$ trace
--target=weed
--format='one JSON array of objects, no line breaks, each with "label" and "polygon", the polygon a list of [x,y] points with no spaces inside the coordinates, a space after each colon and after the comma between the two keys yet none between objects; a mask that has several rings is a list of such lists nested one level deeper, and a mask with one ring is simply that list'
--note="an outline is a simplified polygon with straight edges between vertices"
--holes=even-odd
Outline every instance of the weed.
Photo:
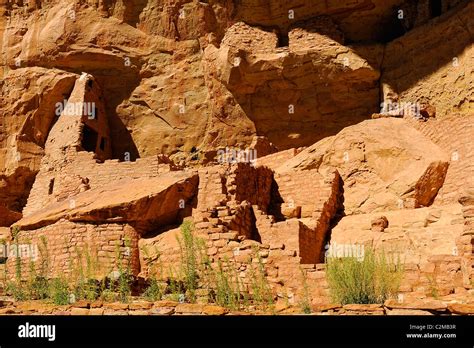
[{"label": "weed", "polygon": [[69,287],[67,281],[63,278],[55,278],[50,281],[49,292],[49,296],[53,303],[59,305],[67,305],[69,302],[69,296],[70,292]]},{"label": "weed", "polygon": [[259,253],[259,249],[254,247],[253,249],[254,255],[254,260],[257,260],[256,266],[250,265],[250,283],[252,291],[252,297],[255,305],[260,308],[264,310],[273,309],[274,302],[273,298],[273,294],[267,280],[264,265],[261,257]]},{"label": "weed", "polygon": [[236,280],[236,276],[232,277],[232,273],[230,271],[232,266],[227,258],[225,261],[226,263],[224,267],[221,260],[218,261],[217,269],[214,273],[215,289],[215,299],[216,303],[220,305],[234,310],[239,308],[240,294],[240,286],[238,278]]},{"label": "weed", "polygon": [[302,298],[300,304],[301,310],[302,308],[303,313],[308,314],[312,313],[311,312],[311,302],[309,285],[308,285],[306,272],[304,271],[302,267],[300,267],[300,271],[302,276],[302,283],[303,293]]},{"label": "weed", "polygon": [[190,301],[195,303],[196,297],[195,292],[198,287],[198,256],[197,243],[193,234],[193,226],[191,222],[186,220],[183,223],[180,228],[181,233],[178,238],[181,254],[181,271],[183,275],[186,290],[189,293]]},{"label": "weed", "polygon": [[438,283],[437,282],[436,277],[435,275],[431,276],[430,275],[426,275],[427,278],[429,283],[429,292],[430,296],[436,299],[440,298],[439,297]]},{"label": "weed", "polygon": [[327,259],[326,275],[333,300],[342,304],[355,303],[363,304],[378,303],[382,303],[388,298],[396,296],[400,285],[403,269],[399,257],[396,261],[392,257],[388,257],[384,252],[376,253],[372,248],[365,251],[364,258],[361,260],[355,257],[347,257],[343,258],[329,257]]}]

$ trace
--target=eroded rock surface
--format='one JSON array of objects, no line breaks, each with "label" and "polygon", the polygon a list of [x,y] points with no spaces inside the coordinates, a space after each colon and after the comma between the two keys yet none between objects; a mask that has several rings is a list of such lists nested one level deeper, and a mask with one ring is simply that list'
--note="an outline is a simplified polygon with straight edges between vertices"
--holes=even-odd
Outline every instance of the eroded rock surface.
[{"label": "eroded rock surface", "polygon": [[1,130],[0,135],[0,204],[4,212],[0,221],[1,226],[8,226],[20,217],[21,210],[25,204],[36,174],[39,170],[41,160],[44,154],[44,147],[47,136],[54,121],[56,104],[63,101],[65,97],[69,95],[76,79],[76,75],[55,69],[26,68],[13,71],[1,80],[0,87]]},{"label": "eroded rock surface", "polygon": [[346,128],[334,137],[327,138],[304,150],[296,156],[277,168],[277,172],[286,172],[294,170],[318,170],[321,174],[336,167],[341,175],[344,185],[344,205],[346,214],[353,214],[425,206],[430,205],[443,184],[447,169],[449,159],[446,153],[408,125],[405,120],[390,118],[365,121],[357,125]]},{"label": "eroded rock surface", "polygon": [[[221,94],[228,90],[222,97],[229,111],[235,114],[236,110],[242,110],[254,124],[257,134],[264,135],[281,150],[291,147],[309,145],[326,136],[335,134],[344,127],[367,119],[366,115],[378,109],[378,83],[383,50],[381,46],[360,46],[352,48],[344,46],[343,36],[328,17],[315,20],[316,25],[292,29],[289,34],[289,46],[278,48],[278,39],[275,33],[252,27],[240,22],[228,29],[219,49],[209,45],[205,52],[205,57],[209,62],[211,96],[219,98]],[[233,120],[230,112],[228,120]],[[223,117],[227,117],[225,110]]]}]

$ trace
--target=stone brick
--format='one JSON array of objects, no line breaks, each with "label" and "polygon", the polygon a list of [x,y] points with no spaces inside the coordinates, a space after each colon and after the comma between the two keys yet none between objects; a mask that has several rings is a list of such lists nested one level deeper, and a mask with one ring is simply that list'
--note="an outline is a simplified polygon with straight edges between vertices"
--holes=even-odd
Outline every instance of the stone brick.
[{"label": "stone brick", "polygon": [[129,309],[132,310],[147,310],[151,308],[152,308],[153,304],[152,302],[145,301],[141,301],[139,302],[133,302],[129,303]]},{"label": "stone brick", "polygon": [[155,307],[148,311],[152,315],[171,315],[175,313],[175,307]]},{"label": "stone brick", "polygon": [[343,306],[344,309],[350,311],[359,311],[378,312],[382,312],[382,314],[384,310],[382,306],[383,305],[375,304],[348,304]]},{"label": "stone brick", "polygon": [[127,316],[129,315],[127,310],[118,310],[108,309],[104,309],[103,315],[107,315],[122,316]]},{"label": "stone brick", "polygon": [[474,304],[473,304],[452,303],[448,305],[448,310],[452,313],[464,315],[474,315]]},{"label": "stone brick", "polygon": [[437,300],[419,300],[415,301],[415,300],[407,302],[399,302],[395,300],[387,300],[384,304],[385,307],[392,309],[403,309],[422,310],[441,311],[445,311],[447,308],[447,304]]},{"label": "stone brick", "polygon": [[81,315],[81,316],[85,315],[89,315],[90,310],[86,308],[72,308],[71,311],[71,315]]},{"label": "stone brick", "polygon": [[234,232],[230,232],[226,233],[221,233],[219,234],[219,238],[224,239],[232,240],[236,240],[237,239],[238,233]]},{"label": "stone brick", "polygon": [[118,311],[121,310],[128,310],[129,308],[129,304],[125,303],[113,302],[115,303],[104,303],[103,307],[106,309],[110,309]]},{"label": "stone brick", "polygon": [[203,314],[210,315],[216,315],[218,316],[226,314],[229,311],[225,308],[220,306],[211,305],[207,305],[203,307],[202,312]]},{"label": "stone brick", "polygon": [[178,304],[175,309],[175,313],[178,314],[202,314],[206,306],[201,304],[193,304],[185,303],[187,304],[182,303],[184,304]]},{"label": "stone brick", "polygon": [[150,314],[150,312],[146,310],[129,310],[128,313],[128,315],[135,316],[145,316]]},{"label": "stone brick", "polygon": [[425,310],[424,310],[404,309],[394,309],[390,310],[387,310],[386,313],[388,315],[392,315],[411,316],[419,316],[417,315],[424,316],[428,316],[435,315],[430,312]]},{"label": "stone brick", "polygon": [[89,315],[103,315],[104,313],[104,309],[102,308],[91,308],[89,311]]}]

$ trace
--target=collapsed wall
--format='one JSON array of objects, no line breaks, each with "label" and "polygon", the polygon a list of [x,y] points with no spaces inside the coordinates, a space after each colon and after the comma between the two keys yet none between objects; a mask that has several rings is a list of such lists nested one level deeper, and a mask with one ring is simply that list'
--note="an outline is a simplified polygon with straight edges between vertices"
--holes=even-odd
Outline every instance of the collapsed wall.
[{"label": "collapsed wall", "polygon": [[[274,216],[270,215],[271,197],[274,189],[273,173],[269,168],[262,166],[253,167],[245,162],[208,167],[199,171],[199,186],[198,203],[192,217],[195,227],[195,235],[204,240],[207,254],[214,269],[218,269],[220,262],[225,265],[230,262],[231,267],[227,272],[236,272],[236,278],[251,292],[251,276],[259,264],[263,264],[265,274],[275,294],[285,298],[290,292],[295,299],[301,297],[301,288],[304,278],[301,269],[308,269],[310,273],[316,272],[315,264],[320,262],[323,245],[329,226],[329,222],[334,216],[339,207],[340,184],[337,172],[319,183],[315,180],[316,187],[321,189],[313,199],[311,217],[291,216],[285,221],[277,222]],[[176,239],[180,234],[179,229],[174,228],[149,238],[142,238],[139,243],[141,248],[148,251],[141,256],[142,271],[144,276],[158,264],[168,274],[168,267],[173,264],[175,271],[179,269],[180,257],[180,246]],[[311,277],[312,287],[316,289],[320,276],[317,281]],[[301,207],[302,201],[296,200],[294,204]],[[297,198],[296,189],[293,196]]]},{"label": "collapsed wall", "polygon": [[100,279],[111,274],[115,269],[129,269],[132,274],[138,274],[140,268],[137,244],[139,236],[136,230],[128,224],[114,223],[104,224],[73,222],[63,219],[57,222],[38,229],[21,231],[17,234],[13,247],[18,244],[18,250],[12,249],[6,265],[6,272],[12,279],[20,268],[22,277],[26,278],[34,271],[38,276],[46,278],[59,278],[64,277],[67,281],[75,282],[80,275],[80,270],[84,269],[83,276],[92,279]]},{"label": "collapsed wall", "polygon": [[[230,256],[240,256],[232,261],[239,268],[244,284],[249,285],[245,269],[251,272],[254,248],[261,250],[258,255],[264,259],[270,258],[266,272],[274,276],[275,292],[288,284],[296,292],[299,286],[294,272],[299,272],[299,265],[319,262],[330,221],[338,209],[340,191],[339,176],[336,172],[326,178],[316,174],[313,190],[307,195],[299,195],[297,186],[283,188],[283,181],[292,181],[290,176],[274,178],[273,171],[267,167],[243,163],[213,166],[199,170],[197,174],[191,171],[177,171],[175,166],[161,157],[144,158],[131,163],[105,159],[111,154],[102,146],[107,138],[107,120],[102,108],[95,105],[100,102],[100,89],[91,76],[83,75],[77,82],[66,107],[49,134],[39,172],[24,211],[24,217],[15,224],[15,244],[25,243],[36,246],[47,245],[48,258],[41,254],[34,262],[38,271],[47,260],[48,267],[44,272],[49,277],[72,273],[71,260],[81,259],[86,253],[101,265],[95,276],[104,276],[121,263],[129,264],[133,274],[144,273],[148,267],[146,259],[140,249],[150,243],[148,235],[179,223],[186,216],[191,214],[196,226],[196,235],[206,237],[209,256],[216,262]],[[288,201],[288,195],[294,196],[297,207],[304,207],[302,215],[288,217],[287,222],[278,222],[269,214],[275,204],[272,200],[278,192],[278,182],[282,187],[281,193]],[[83,106],[91,92],[96,98],[91,102],[98,118],[89,118],[84,108],[67,112],[69,104],[77,103]],[[179,253],[174,250],[170,255],[159,262],[171,263],[179,261]],[[7,259],[7,273],[15,273],[16,256]],[[176,230],[159,234],[160,240]],[[307,175],[300,178],[301,182],[314,179]],[[32,258],[21,260],[24,267]],[[91,131],[95,131],[96,136],[87,138]],[[282,271],[279,277],[278,271],[281,264]],[[165,249],[174,244],[166,243]]]}]

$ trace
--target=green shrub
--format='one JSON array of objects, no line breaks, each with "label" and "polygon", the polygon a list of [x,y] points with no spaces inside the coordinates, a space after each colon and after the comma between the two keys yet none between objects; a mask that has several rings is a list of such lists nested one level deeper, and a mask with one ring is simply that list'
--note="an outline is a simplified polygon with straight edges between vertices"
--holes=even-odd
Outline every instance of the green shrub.
[{"label": "green shrub", "polygon": [[131,284],[133,280],[133,278],[130,273],[126,270],[121,272],[119,277],[118,280],[118,285],[117,289],[119,296],[119,300],[124,303],[130,302],[129,301],[129,299],[131,295]]},{"label": "green shrub", "polygon": [[[156,263],[150,262],[148,264],[145,262],[147,269],[147,273],[149,277],[148,281],[148,285],[143,294],[146,299],[150,301],[157,301],[163,299],[163,296],[166,290],[166,286],[163,281],[160,281],[158,277],[163,275],[162,265],[160,261],[160,254],[155,245]],[[142,251],[146,259],[150,260],[151,256],[147,246],[143,246]]]},{"label": "green shrub", "polygon": [[40,239],[41,242],[38,247],[40,255],[40,276],[43,278],[48,278],[49,267],[50,263],[49,252],[48,247],[47,240],[45,236],[41,236]]},{"label": "green shrub", "polygon": [[372,249],[366,249],[362,261],[355,257],[347,257],[343,258],[327,257],[326,274],[331,295],[333,300],[342,304],[356,303],[359,304],[368,304],[383,303],[386,299],[397,296],[403,272],[403,268],[399,258],[395,261],[393,257],[388,257],[384,251],[377,253]]},{"label": "green shrub", "polygon": [[307,276],[304,270],[300,266],[300,270],[302,277],[302,287],[303,291],[302,298],[299,304],[304,314],[310,314],[311,312],[311,299],[309,286],[307,280]]},{"label": "green shrub", "polygon": [[10,281],[6,283],[6,290],[7,294],[11,295],[16,301],[23,301],[28,299],[28,295],[26,291],[24,289],[21,283],[21,282],[14,281]]},{"label": "green shrub", "polygon": [[47,279],[40,277],[37,276],[28,282],[28,294],[29,292],[28,298],[31,299],[44,299],[48,298],[49,294],[49,283]]},{"label": "green shrub", "polygon": [[118,300],[119,299],[119,295],[115,292],[109,289],[110,288],[106,288],[101,291],[100,297],[103,301],[108,302],[114,302]]},{"label": "green shrub", "polygon": [[[218,262],[217,270],[214,271],[213,281],[215,290],[215,301],[218,305],[229,308],[234,310],[239,309],[240,305],[241,293],[241,287],[240,283],[235,267],[234,268],[227,258],[225,266],[224,268],[220,259]],[[231,272],[232,268],[235,270]]]},{"label": "green shrub", "polygon": [[261,256],[260,256],[258,248],[253,248],[254,255],[257,259],[256,267],[249,265],[250,280],[250,284],[252,291],[252,298],[254,303],[259,307],[264,310],[273,309],[274,302],[273,295],[271,288],[266,277],[264,265]]},{"label": "green shrub", "polygon": [[53,302],[54,304],[61,305],[65,305],[69,304],[69,297],[70,293],[68,284],[66,280],[62,278],[55,278],[50,281],[49,293],[49,297]]},{"label": "green shrub", "polygon": [[429,285],[429,295],[434,298],[437,299],[439,298],[439,293],[437,280],[435,275],[431,276],[430,275],[426,275]]},{"label": "green shrub", "polygon": [[157,301],[162,299],[165,291],[164,287],[156,278],[152,278],[149,280],[149,284],[148,286],[145,290],[143,294],[143,295],[147,300],[152,301]]},{"label": "green shrub", "polygon": [[178,238],[178,242],[180,247],[181,259],[181,271],[183,275],[186,290],[190,297],[190,301],[194,302],[196,298],[195,292],[198,287],[198,278],[199,280],[198,271],[198,243],[193,234],[193,226],[191,222],[186,220],[182,224],[180,228],[181,233]]},{"label": "green shrub", "polygon": [[[180,276],[176,279],[170,270],[169,289],[171,299],[178,299],[184,292],[187,296],[187,301],[196,302],[196,290],[200,288],[208,290],[212,301],[222,306],[235,310],[249,305],[248,289],[241,282],[235,264],[227,258],[223,260],[217,260],[217,267],[212,263],[208,255],[205,241],[201,238],[194,236],[193,231],[194,227],[190,221],[184,221],[181,227],[181,233],[177,240],[180,246]],[[248,265],[249,286],[252,292],[252,303],[262,309],[266,310],[273,307],[273,295],[265,274],[265,268],[258,249],[254,249],[254,257],[258,262],[254,265]]]},{"label": "green shrub", "polygon": [[181,296],[186,292],[185,285],[183,282],[176,277],[174,275],[173,267],[169,266],[168,271],[169,276],[168,281],[168,288],[167,295],[168,293],[168,298],[174,301],[179,301]]},{"label": "green shrub", "polygon": [[15,261],[15,276],[14,280],[7,282],[6,287],[7,294],[9,294],[14,297],[14,299],[18,301],[27,300],[29,295],[25,285],[22,278],[22,261],[19,255],[20,250],[19,249],[19,235],[20,229],[16,226],[12,229],[13,243],[13,247],[16,248]]},{"label": "green shrub", "polygon": [[[116,261],[119,274],[116,286],[116,290],[119,296],[119,300],[124,303],[128,302],[131,295],[131,287],[134,279],[131,268],[131,262],[130,257],[127,257],[126,262],[126,267],[123,266],[123,256],[121,252],[118,244],[117,243],[116,252]],[[127,238],[124,243],[126,247],[130,248],[130,242]]]}]

